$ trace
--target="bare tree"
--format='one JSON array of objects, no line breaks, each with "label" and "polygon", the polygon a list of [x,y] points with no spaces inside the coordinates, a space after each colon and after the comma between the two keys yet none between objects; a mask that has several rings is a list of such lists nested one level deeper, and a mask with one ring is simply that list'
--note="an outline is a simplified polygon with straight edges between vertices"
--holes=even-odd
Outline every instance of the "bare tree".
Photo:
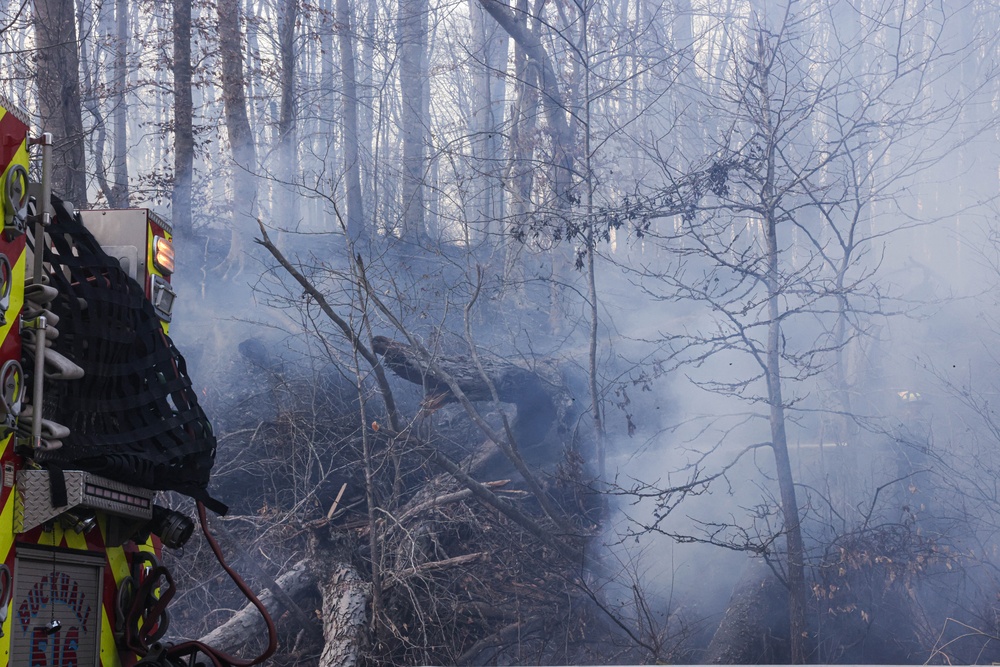
[{"label": "bare tree", "polygon": [[[279,7],[278,34],[278,42],[280,66],[280,106],[277,136],[279,163],[278,173],[282,175],[282,179],[294,183],[298,181],[299,165],[297,138],[297,126],[298,112],[296,99],[298,92],[297,79],[298,75],[296,42],[295,38],[299,12],[298,0],[287,0]],[[278,197],[280,214],[292,221],[297,221],[299,216],[298,195],[292,188],[279,186],[282,194]]]},{"label": "bare tree", "polygon": [[401,236],[415,241],[425,234],[425,187],[427,172],[427,136],[430,120],[425,113],[427,96],[428,28],[430,5],[426,0],[399,3],[398,11],[399,77],[401,101],[400,128],[403,150],[401,189],[402,223]]},{"label": "bare tree", "polygon": [[129,18],[128,3],[124,0],[115,0],[115,16],[116,38],[114,44],[113,76],[114,82],[113,103],[114,135],[112,157],[112,167],[113,183],[108,193],[109,206],[113,208],[129,208],[129,192],[127,155],[128,145],[127,129],[128,107],[127,100],[128,84],[127,57],[129,45]]},{"label": "bare tree", "polygon": [[[875,280],[883,237],[918,224],[904,217],[883,220],[875,227],[868,216],[875,202],[900,201],[913,178],[950,149],[934,139],[959,113],[963,103],[932,104],[926,79],[932,63],[952,57],[947,51],[934,51],[902,71],[891,60],[879,60],[877,33],[884,24],[874,20],[822,56],[813,57],[799,45],[820,26],[840,26],[852,7],[837,2],[807,7],[790,2],[776,14],[752,13],[743,19],[746,32],[736,35],[731,77],[719,83],[718,97],[704,97],[707,112],[722,129],[722,139],[705,165],[674,178],[674,184],[618,215],[637,219],[640,237],[654,239],[674,262],[633,266],[639,283],[657,299],[704,304],[707,316],[673,332],[665,341],[672,361],[706,369],[719,357],[747,356],[747,374],[688,371],[697,388],[752,407],[748,419],[765,418],[769,437],[765,443],[747,443],[749,423],[736,418],[741,428],[723,427],[722,441],[741,440],[736,459],[763,446],[772,451],[777,490],[775,517],[753,512],[750,527],[708,519],[700,536],[673,534],[680,539],[700,540],[765,556],[778,572],[789,593],[790,660],[799,663],[808,659],[808,548],[787,429],[790,417],[824,409],[808,403],[808,395],[823,377],[843,385],[843,349],[865,333],[870,319],[887,315],[885,292]],[[702,472],[707,459],[696,458],[689,482],[660,490],[656,518],[639,529],[658,529],[682,498],[729,474],[732,458],[715,475]],[[660,216],[676,216],[672,229],[656,232],[651,220]],[[882,70],[852,70],[860,62],[887,62]],[[829,412],[851,419],[841,404]],[[894,163],[880,162],[891,150]]]},{"label": "bare tree", "polygon": [[246,223],[256,220],[258,210],[257,169],[257,153],[255,139],[250,127],[246,97],[246,73],[244,67],[240,4],[235,0],[221,0],[218,4],[219,48],[222,77],[222,92],[225,114],[225,124],[232,153],[232,176],[234,183],[232,202],[232,229],[229,261],[242,265]]},{"label": "bare tree", "polygon": [[34,4],[34,19],[37,60],[36,83],[42,128],[53,135],[55,161],[52,174],[54,191],[62,193],[78,207],[85,208],[88,201],[86,160],[84,152],[84,134],[80,88],[79,63],[75,7],[72,0],[48,0]]},{"label": "bare tree", "polygon": [[354,43],[357,37],[353,27],[355,23],[352,8],[347,0],[336,0],[336,18],[339,29],[340,61],[343,84],[342,100],[344,133],[344,169],[347,182],[347,234],[353,242],[363,244],[368,237],[369,227],[365,218],[365,211],[361,185],[361,157],[358,133],[358,109],[359,103],[356,76],[356,61]]},{"label": "bare tree", "polygon": [[474,94],[470,132],[473,174],[471,187],[473,203],[470,221],[486,235],[495,235],[498,223],[505,218],[501,172],[502,155],[501,148],[505,109],[504,102],[509,37],[486,12],[478,0],[469,0],[472,34],[471,47],[474,66]]},{"label": "bare tree", "polygon": [[538,34],[530,29],[526,22],[522,22],[511,8],[497,0],[480,0],[483,7],[520,47],[536,68],[542,104],[552,144],[551,170],[552,193],[557,206],[566,206],[569,202],[573,164],[572,132],[567,119],[568,104],[561,93],[557,71]]},{"label": "bare tree", "polygon": [[171,202],[171,214],[174,228],[179,235],[189,234],[192,230],[192,183],[195,155],[194,147],[192,81],[192,59],[191,46],[192,24],[192,0],[174,0],[173,5],[173,58],[172,62],[174,103],[173,107],[174,127],[174,178]]}]

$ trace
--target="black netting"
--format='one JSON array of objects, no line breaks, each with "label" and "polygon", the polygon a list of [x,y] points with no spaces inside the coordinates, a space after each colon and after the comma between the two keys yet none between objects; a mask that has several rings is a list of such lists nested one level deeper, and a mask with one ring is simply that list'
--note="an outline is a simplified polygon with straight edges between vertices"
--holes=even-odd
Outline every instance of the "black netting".
[{"label": "black netting", "polygon": [[223,508],[209,499],[206,490],[215,456],[216,440],[187,374],[186,362],[160,327],[160,322],[142,287],[125,273],[117,261],[106,254],[78,216],[71,216],[54,197],[57,218],[48,230],[49,241],[44,256],[48,278],[60,295],[48,308],[59,318],[52,348],[84,369],[82,379],[46,381],[45,417],[69,427],[71,431],[60,449],[34,455],[40,462],[66,468],[82,469],[116,480],[156,490],[174,490]]}]

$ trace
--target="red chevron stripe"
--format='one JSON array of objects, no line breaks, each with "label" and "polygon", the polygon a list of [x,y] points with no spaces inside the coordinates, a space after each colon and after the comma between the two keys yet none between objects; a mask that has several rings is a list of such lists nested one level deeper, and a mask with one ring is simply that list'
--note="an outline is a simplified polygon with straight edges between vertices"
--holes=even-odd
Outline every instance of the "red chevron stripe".
[{"label": "red chevron stripe", "polygon": [[0,119],[0,172],[6,170],[20,147],[25,142],[29,128],[25,125],[12,113],[8,112]]}]

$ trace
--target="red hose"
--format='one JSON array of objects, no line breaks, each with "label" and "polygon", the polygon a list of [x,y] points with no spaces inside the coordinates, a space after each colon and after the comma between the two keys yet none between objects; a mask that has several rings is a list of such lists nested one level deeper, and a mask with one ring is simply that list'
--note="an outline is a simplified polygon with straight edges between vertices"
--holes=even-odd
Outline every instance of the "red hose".
[{"label": "red hose", "polygon": [[262,654],[251,660],[236,658],[195,640],[184,642],[168,649],[166,654],[173,658],[195,655],[200,652],[212,660],[214,667],[250,667],[261,663],[274,654],[277,648],[277,633],[275,625],[266,608],[241,577],[228,565],[214,536],[210,533],[204,503],[197,501],[198,513],[203,532],[220,564],[243,594],[259,611],[266,623],[268,634],[268,646]]}]

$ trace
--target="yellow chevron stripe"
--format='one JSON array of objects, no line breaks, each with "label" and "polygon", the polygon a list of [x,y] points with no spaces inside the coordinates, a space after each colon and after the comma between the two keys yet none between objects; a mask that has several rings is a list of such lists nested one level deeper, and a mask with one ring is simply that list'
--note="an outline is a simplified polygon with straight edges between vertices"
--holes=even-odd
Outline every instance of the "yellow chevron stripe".
[{"label": "yellow chevron stripe", "polygon": [[108,607],[104,606],[102,610],[101,629],[101,640],[100,653],[101,667],[120,667],[121,664],[120,655],[114,638],[112,625],[107,612]]},{"label": "yellow chevron stripe", "polygon": [[[22,252],[18,257],[7,257],[12,263],[12,273],[11,277],[12,287],[10,292],[8,313],[18,313],[24,304],[24,284],[26,272],[26,252]],[[7,323],[0,327],[0,341],[4,341],[13,330],[16,336],[18,332],[13,328],[19,323],[20,317],[7,317]]]},{"label": "yellow chevron stripe", "polygon": [[71,549],[87,551],[88,547],[85,536],[81,533],[79,533],[75,530],[71,529],[69,530],[64,530],[64,535],[67,547]]},{"label": "yellow chevron stripe", "polygon": [[[121,663],[119,650],[116,644],[113,629],[114,616],[117,600],[105,600],[102,606],[101,653],[101,667],[118,667]],[[101,540],[105,545],[105,551],[107,563],[115,580],[116,589],[126,577],[130,575],[130,567],[123,548],[119,546],[107,546],[108,517],[104,512],[98,512],[98,523],[101,534]]]}]

